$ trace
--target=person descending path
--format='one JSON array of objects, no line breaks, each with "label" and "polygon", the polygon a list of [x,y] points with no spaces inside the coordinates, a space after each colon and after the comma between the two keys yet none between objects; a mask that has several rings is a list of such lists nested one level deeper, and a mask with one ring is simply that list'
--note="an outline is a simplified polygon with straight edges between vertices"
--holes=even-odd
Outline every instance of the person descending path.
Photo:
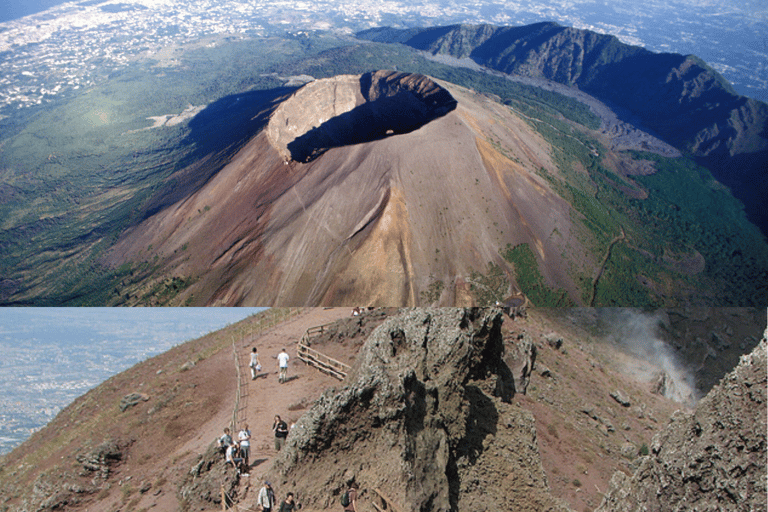
[{"label": "person descending path", "polygon": [[257,348],[253,347],[250,357],[250,361],[249,365],[251,372],[252,380],[255,380],[257,373],[261,371],[261,365],[259,359]]},{"label": "person descending path", "polygon": [[296,504],[294,500],[294,496],[292,492],[289,492],[286,497],[286,499],[282,502],[280,507],[279,512],[294,512],[296,508]]}]

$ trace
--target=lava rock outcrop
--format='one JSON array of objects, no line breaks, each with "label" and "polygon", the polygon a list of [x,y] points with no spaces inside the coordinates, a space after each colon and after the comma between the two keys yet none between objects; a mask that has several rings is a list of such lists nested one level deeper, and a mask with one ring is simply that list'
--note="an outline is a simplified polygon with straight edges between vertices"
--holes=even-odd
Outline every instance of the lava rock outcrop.
[{"label": "lava rock outcrop", "polygon": [[312,160],[331,148],[357,144],[377,140],[390,135],[408,133],[455,109],[457,103],[450,93],[426,76],[388,71],[376,71],[360,75],[343,75],[311,82],[300,89],[278,107],[271,117],[267,132],[270,141],[284,159],[305,162]]},{"label": "lava rock outcrop", "polygon": [[611,486],[598,512],[631,512],[649,510],[686,511],[690,510],[707,511],[727,510],[740,511],[766,511],[766,388],[768,384],[766,360],[766,342],[765,337],[751,354],[743,357],[734,371],[729,374],[700,401],[696,410],[691,414],[679,412],[672,419],[666,430],[655,437],[651,446],[651,454],[643,460],[634,475],[630,477],[620,472],[615,473],[611,481]]},{"label": "lava rock outcrop", "polygon": [[305,506],[320,508],[333,507],[350,479],[361,485],[361,501],[374,503],[386,495],[388,507],[404,511],[493,510],[561,510],[565,509],[550,495],[538,452],[533,416],[509,403],[515,389],[512,374],[503,360],[502,319],[499,309],[413,309],[384,322],[367,340],[343,389],[327,391],[293,428],[286,447],[278,457],[272,469],[274,480],[295,490]]}]

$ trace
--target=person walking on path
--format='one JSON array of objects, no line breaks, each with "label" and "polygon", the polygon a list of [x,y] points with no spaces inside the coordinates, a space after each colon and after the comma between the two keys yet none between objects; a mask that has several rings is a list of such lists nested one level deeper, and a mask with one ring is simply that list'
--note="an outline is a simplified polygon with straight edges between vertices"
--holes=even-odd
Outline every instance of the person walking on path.
[{"label": "person walking on path", "polygon": [[249,429],[248,424],[244,424],[243,428],[238,434],[238,438],[240,442],[240,449],[244,462],[246,468],[250,467],[249,462],[251,433]]},{"label": "person walking on path", "polygon": [[250,357],[250,361],[249,365],[251,372],[252,380],[256,380],[256,374],[261,371],[261,365],[259,360],[257,348],[253,347]]},{"label": "person walking on path", "polygon": [[260,489],[257,500],[257,505],[262,512],[271,512],[275,504],[275,497],[274,492],[269,481],[265,481],[264,486]]},{"label": "person walking on path", "polygon": [[286,422],[281,419],[279,415],[276,414],[272,429],[274,431],[275,439],[275,450],[279,452],[284,445],[288,434],[288,427]]},{"label": "person walking on path", "polygon": [[342,504],[344,512],[357,512],[356,509],[357,489],[360,487],[354,480],[349,486],[348,490],[345,493],[342,498]]},{"label": "person walking on path", "polygon": [[282,383],[286,382],[287,374],[288,362],[290,358],[284,347],[277,357],[279,365],[279,382]]}]

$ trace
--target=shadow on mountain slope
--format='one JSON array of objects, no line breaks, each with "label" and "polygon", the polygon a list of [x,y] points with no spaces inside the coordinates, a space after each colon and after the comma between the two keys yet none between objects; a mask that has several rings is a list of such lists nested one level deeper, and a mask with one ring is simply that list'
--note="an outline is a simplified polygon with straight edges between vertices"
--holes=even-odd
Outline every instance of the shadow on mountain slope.
[{"label": "shadow on mountain slope", "polygon": [[146,206],[141,217],[143,220],[199,190],[217,172],[257,133],[264,128],[277,105],[297,88],[281,87],[262,91],[253,91],[225,97],[210,104],[189,122],[190,132],[181,144],[194,148],[191,153],[185,160],[188,164],[172,175]]}]

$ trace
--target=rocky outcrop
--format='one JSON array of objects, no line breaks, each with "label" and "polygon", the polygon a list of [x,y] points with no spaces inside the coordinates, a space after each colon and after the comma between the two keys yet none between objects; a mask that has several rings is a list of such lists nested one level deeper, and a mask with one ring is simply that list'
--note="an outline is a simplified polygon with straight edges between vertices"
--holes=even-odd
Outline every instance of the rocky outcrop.
[{"label": "rocky outcrop", "polygon": [[375,503],[379,496],[386,496],[391,507],[405,511],[490,510],[561,510],[561,505],[550,495],[538,452],[533,416],[510,403],[513,392],[512,374],[503,359],[501,310],[421,309],[409,310],[384,322],[367,340],[343,389],[326,392],[293,428],[287,445],[273,465],[274,479],[297,492],[305,506],[323,508],[335,506],[348,481],[355,480],[361,485],[361,500]]},{"label": "rocky outcrop", "polygon": [[513,375],[515,392],[525,394],[535,365],[537,349],[535,344],[528,334],[522,333],[517,335],[514,339],[507,340],[506,347],[505,361],[511,370]]},{"label": "rocky outcrop", "polygon": [[743,357],[734,371],[729,374],[701,400],[696,410],[691,414],[677,412],[665,431],[655,437],[651,446],[651,454],[643,460],[633,477],[617,471],[613,478],[598,512],[630,512],[650,510],[685,511],[691,510],[706,511],[726,510],[733,511],[766,511],[766,416],[767,396],[766,340],[764,338],[751,354]]},{"label": "rocky outcrop", "polygon": [[238,491],[239,476],[233,466],[225,464],[224,455],[221,449],[215,444],[211,444],[185,476],[178,490],[178,498],[184,510],[202,510],[221,505],[221,490],[225,492],[228,497],[236,498]]}]

